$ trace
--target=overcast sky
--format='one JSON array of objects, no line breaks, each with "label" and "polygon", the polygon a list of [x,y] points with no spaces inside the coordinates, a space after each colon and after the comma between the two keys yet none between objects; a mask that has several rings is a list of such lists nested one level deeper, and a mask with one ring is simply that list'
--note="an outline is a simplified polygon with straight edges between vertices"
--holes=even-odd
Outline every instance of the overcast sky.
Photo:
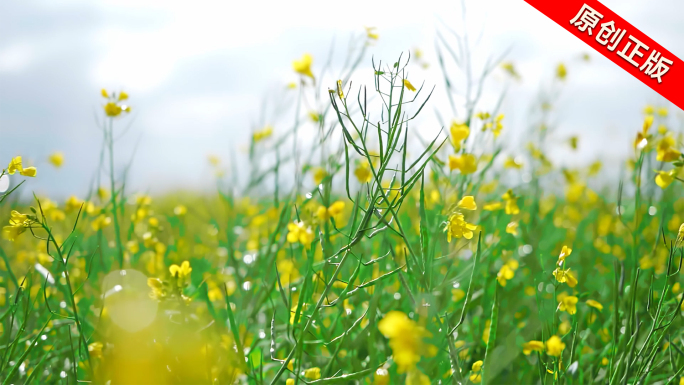
[{"label": "overcast sky", "polygon": [[[314,68],[321,65],[333,39],[343,51],[350,34],[362,32],[364,26],[375,26],[380,36],[360,71],[368,70],[370,55],[391,62],[402,52],[421,47],[432,67],[425,72],[413,71],[412,78],[442,87],[434,55],[435,31],[441,22],[462,30],[460,1],[372,1],[354,0],[342,2],[298,1],[161,1],[135,0],[113,1],[59,0],[49,2],[28,0],[0,2],[0,158],[3,163],[19,153],[39,167],[39,177],[31,181],[30,189],[62,197],[71,193],[84,194],[99,160],[101,137],[93,116],[101,107],[100,88],[128,91],[135,114],[131,131],[119,144],[120,167],[138,144],[130,181],[133,187],[159,193],[172,188],[203,188],[213,184],[206,156],[213,153],[229,160],[229,151],[247,143],[265,93],[297,79],[291,68],[291,62],[307,51],[314,56]],[[582,159],[598,154],[609,163],[625,155],[641,121],[641,109],[645,103],[669,105],[657,94],[521,0],[466,0],[468,29],[473,37],[482,33],[477,55],[498,54],[511,47],[509,59],[515,63],[524,81],[512,87],[504,107],[509,138],[524,130],[526,113],[538,89],[552,77],[557,62],[569,63],[568,85],[562,95],[557,138],[580,134]],[[684,3],[680,0],[606,0],[602,2],[680,58],[684,58]],[[46,164],[47,155],[55,151],[65,152],[65,165],[58,171]],[[583,65],[577,58],[586,51],[591,54],[591,62]],[[436,92],[436,106],[444,105],[444,93]],[[427,133],[440,127],[426,127]]]}]

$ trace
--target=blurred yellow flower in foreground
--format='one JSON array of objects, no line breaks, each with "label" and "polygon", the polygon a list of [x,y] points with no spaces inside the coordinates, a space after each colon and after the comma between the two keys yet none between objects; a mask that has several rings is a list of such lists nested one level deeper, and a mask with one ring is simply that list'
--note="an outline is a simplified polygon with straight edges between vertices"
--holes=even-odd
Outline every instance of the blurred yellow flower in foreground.
[{"label": "blurred yellow flower in foreground", "polygon": [[307,53],[302,56],[301,59],[293,61],[293,69],[298,73],[302,75],[314,78],[314,76],[311,70],[311,65],[313,61],[313,57]]},{"label": "blurred yellow flower in foreground", "polygon": [[51,154],[48,159],[50,163],[54,166],[58,168],[61,167],[64,161],[64,157],[62,152],[56,152],[52,154]]},{"label": "blurred yellow flower in foreground", "polygon": [[383,319],[378,322],[378,330],[387,338],[389,338],[389,344],[392,349],[394,362],[397,364],[399,373],[409,372],[413,371],[420,360],[422,356],[432,357],[436,354],[437,350],[435,346],[425,343],[423,339],[430,336],[429,332],[408,317],[405,313],[398,311],[390,311]]}]

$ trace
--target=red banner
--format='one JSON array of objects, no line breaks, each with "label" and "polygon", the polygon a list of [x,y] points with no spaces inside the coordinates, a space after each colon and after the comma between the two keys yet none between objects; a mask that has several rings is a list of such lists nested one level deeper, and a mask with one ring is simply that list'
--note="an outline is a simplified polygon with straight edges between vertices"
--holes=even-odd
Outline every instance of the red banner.
[{"label": "red banner", "polygon": [[622,68],[680,108],[684,110],[684,63],[678,58],[597,0],[525,0],[525,1]]}]

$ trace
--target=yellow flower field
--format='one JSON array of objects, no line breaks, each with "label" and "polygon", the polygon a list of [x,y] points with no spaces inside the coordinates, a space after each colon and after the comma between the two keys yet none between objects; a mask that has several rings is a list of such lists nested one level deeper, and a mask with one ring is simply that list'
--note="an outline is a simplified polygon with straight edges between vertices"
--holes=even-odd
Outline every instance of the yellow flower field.
[{"label": "yellow flower field", "polygon": [[[2,177],[10,184],[0,197],[2,236],[0,243],[0,376],[3,384],[493,384],[649,384],[684,383],[682,262],[684,257],[684,214],[682,138],[665,106],[645,106],[642,120],[625,130],[623,145],[633,150],[615,184],[597,159],[559,166],[547,156],[556,108],[553,95],[538,100],[538,118],[530,121],[524,148],[510,147],[504,139],[508,121],[498,105],[483,104],[475,80],[462,108],[453,103],[437,113],[443,129],[431,138],[418,129],[417,117],[432,114],[434,93],[459,94],[450,84],[426,84],[421,68],[445,79],[461,74],[453,59],[469,61],[441,41],[440,63],[426,63],[418,51],[387,61],[367,57],[365,48],[381,36],[369,27],[358,39],[340,76],[329,82],[324,60],[305,53],[293,60],[291,69],[300,81],[281,88],[298,102],[288,106],[295,122],[272,122],[251,131],[243,184],[225,164],[232,154],[211,155],[207,161],[216,174],[216,191],[152,196],[127,188],[124,170],[116,169],[117,141],[135,110],[135,95],[119,90],[93,91],[103,137],[102,176],[89,193],[58,201],[32,193],[31,181],[69,161],[69,154],[55,151],[40,168],[21,154],[2,154]],[[489,62],[482,79],[494,72],[514,83],[520,79],[513,62]],[[573,63],[559,64],[549,82],[556,94],[572,79]],[[372,63],[369,84],[353,76],[361,63]],[[575,136],[564,145],[572,152],[582,143]]]}]

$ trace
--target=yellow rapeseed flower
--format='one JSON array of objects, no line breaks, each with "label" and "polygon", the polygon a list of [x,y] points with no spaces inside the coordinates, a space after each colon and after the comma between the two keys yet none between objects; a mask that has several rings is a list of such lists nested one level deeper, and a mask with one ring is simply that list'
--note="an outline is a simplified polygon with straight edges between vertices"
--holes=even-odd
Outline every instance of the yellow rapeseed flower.
[{"label": "yellow rapeseed flower", "polygon": [[447,238],[448,242],[451,242],[452,238],[462,238],[471,239],[473,236],[473,230],[477,229],[476,225],[466,222],[463,214],[456,212],[449,216],[448,220],[443,231],[447,233]]},{"label": "yellow rapeseed flower", "polygon": [[310,226],[306,227],[303,221],[295,222],[289,223],[287,227],[288,228],[287,241],[290,243],[295,243],[299,242],[307,249],[314,240],[314,234]]},{"label": "yellow rapeseed flower", "polygon": [[306,369],[304,372],[304,377],[310,380],[317,380],[321,378],[321,373],[320,368],[316,367],[311,367],[313,368]]},{"label": "yellow rapeseed flower", "polygon": [[175,264],[172,264],[169,268],[169,270],[172,276],[177,278],[182,279],[185,277],[189,276],[192,270],[192,269],[188,260],[182,262],[180,266]]},{"label": "yellow rapeseed flower", "polygon": [[378,368],[374,374],[373,379],[373,384],[376,385],[388,385],[389,383],[390,378],[389,371],[382,367]]},{"label": "yellow rapeseed flower", "polygon": [[10,241],[14,241],[17,237],[28,229],[35,220],[28,214],[23,214],[13,209],[10,214],[9,226],[3,226],[3,236]]},{"label": "yellow rapeseed flower", "polygon": [[313,61],[313,57],[307,53],[302,56],[301,59],[293,61],[293,69],[298,73],[302,75],[307,76],[313,79],[314,76],[311,70],[311,65]]},{"label": "yellow rapeseed flower", "polygon": [[577,279],[572,272],[568,269],[564,269],[558,266],[552,273],[556,280],[561,283],[565,283],[572,288],[576,286],[578,282]]},{"label": "yellow rapeseed flower", "polygon": [[562,296],[559,303],[558,308],[561,311],[565,311],[569,313],[571,315],[575,314],[577,310],[576,307],[577,302],[578,304],[578,299],[576,296],[572,296],[566,295],[568,296]]},{"label": "yellow rapeseed flower", "polygon": [[345,201],[336,201],[330,206],[326,208],[325,206],[320,206],[317,211],[317,215],[320,220],[325,221],[340,214],[343,210],[345,206]]},{"label": "yellow rapeseed flower", "polygon": [[472,383],[477,384],[481,382],[482,378],[481,374],[481,370],[483,365],[483,361],[482,360],[478,360],[471,365],[472,372],[469,378]]},{"label": "yellow rapeseed flower", "polygon": [[675,179],[678,169],[674,169],[669,171],[656,171],[657,173],[655,181],[658,186],[663,189],[667,188]]},{"label": "yellow rapeseed flower", "polygon": [[255,131],[253,134],[253,142],[257,143],[272,136],[273,132],[273,127],[271,126],[266,126],[261,130]]},{"label": "yellow rapeseed flower", "polygon": [[74,211],[80,209],[83,204],[83,201],[82,201],[75,196],[74,197],[73,195],[69,197],[65,203],[65,210],[68,212]]},{"label": "yellow rapeseed flower", "polygon": [[131,109],[130,106],[124,105],[120,105],[115,102],[111,101],[107,103],[106,103],[103,108],[104,110],[106,115],[110,117],[117,117],[123,112],[129,113]]},{"label": "yellow rapeseed flower", "polygon": [[318,185],[321,184],[324,179],[324,178],[328,176],[328,174],[325,169],[320,167],[316,167],[314,170],[313,175],[314,182]]},{"label": "yellow rapeseed flower", "polygon": [[504,114],[500,114],[495,118],[494,123],[492,130],[493,133],[495,138],[498,138],[503,128],[502,120],[504,119]]},{"label": "yellow rapeseed flower", "polygon": [[469,210],[476,210],[477,206],[473,196],[465,196],[458,202],[457,206],[462,209]]},{"label": "yellow rapeseed flower", "polygon": [[337,93],[340,99],[344,99],[344,94],[343,89],[342,80],[337,80],[336,86],[337,90]]},{"label": "yellow rapeseed flower", "polygon": [[435,355],[437,351],[437,347],[425,343],[423,339],[430,336],[429,332],[412,320],[405,314],[399,311],[390,311],[383,319],[378,322],[378,329],[388,340],[393,353],[393,360],[397,364],[399,373],[411,372],[416,366],[422,356],[426,356],[430,357]]},{"label": "yellow rapeseed flower", "polygon": [[414,91],[415,93],[416,89],[407,79],[404,79],[403,82],[404,85],[408,90],[413,91]]},{"label": "yellow rapeseed flower", "polygon": [[16,157],[12,158],[8,166],[7,171],[8,175],[12,175],[16,172],[20,172],[19,173],[24,176],[35,177],[37,173],[36,167],[30,167],[24,168],[21,155]]},{"label": "yellow rapeseed flower", "polygon": [[376,31],[375,33],[376,27],[364,27],[366,31],[367,38],[371,40],[376,40],[380,37],[379,36]]},{"label": "yellow rapeseed flower", "polygon": [[667,162],[671,162],[677,160],[682,154],[674,148],[676,144],[675,139],[670,136],[666,136],[659,141],[656,148],[657,152],[657,161]]},{"label": "yellow rapeseed flower", "polygon": [[514,157],[510,156],[505,160],[504,164],[504,168],[510,168],[521,169],[523,166],[523,164],[518,162]]},{"label": "yellow rapeseed flower", "polygon": [[488,211],[494,211],[499,210],[503,208],[503,206],[501,202],[491,202],[493,203],[486,204],[483,206],[483,210]]},{"label": "yellow rapeseed flower", "polygon": [[90,344],[89,343],[88,348],[89,356],[93,358],[96,358],[101,359],[103,355],[103,344],[100,342],[94,342]]},{"label": "yellow rapeseed flower", "polygon": [[572,253],[572,249],[565,245],[562,248],[558,258],[558,264],[560,264],[565,261],[566,258]]},{"label": "yellow rapeseed flower", "polygon": [[516,79],[519,79],[520,77],[515,68],[514,63],[510,62],[505,62],[501,64],[502,69],[503,69],[511,76]]},{"label": "yellow rapeseed flower", "polygon": [[367,183],[371,181],[372,177],[372,173],[369,162],[366,160],[362,160],[364,161],[360,161],[357,167],[354,171],[356,177],[360,183]]},{"label": "yellow rapeseed flower", "polygon": [[94,231],[98,231],[106,227],[111,224],[112,219],[104,214],[101,214],[93,220],[91,224],[92,228]]},{"label": "yellow rapeseed flower", "polygon": [[551,356],[558,357],[563,353],[561,352],[565,349],[565,345],[562,341],[558,336],[554,335],[547,340],[545,344],[546,349],[546,353]]},{"label": "yellow rapeseed flower", "polygon": [[514,215],[519,214],[520,210],[517,204],[517,197],[510,188],[502,197],[505,202],[505,213],[510,215]]},{"label": "yellow rapeseed flower", "polygon": [[419,369],[415,368],[408,372],[406,378],[405,385],[431,385],[431,382],[428,376],[422,373]]},{"label": "yellow rapeseed flower", "polygon": [[449,166],[450,170],[458,169],[463,175],[471,174],[477,171],[477,160],[474,155],[470,154],[464,154],[459,156],[453,155],[449,155]]},{"label": "yellow rapeseed flower", "polygon": [[506,264],[504,264],[501,268],[497,274],[497,280],[501,286],[505,287],[508,280],[512,279],[514,276],[514,271],[511,267]]},{"label": "yellow rapeseed flower", "polygon": [[565,65],[562,63],[561,63],[557,66],[556,73],[557,77],[561,80],[565,80],[565,79],[567,75],[567,71]]},{"label": "yellow rapeseed flower", "polygon": [[183,205],[179,205],[174,208],[174,214],[179,217],[180,217],[184,216],[187,212],[187,207]]},{"label": "yellow rapeseed flower", "polygon": [[544,349],[544,343],[541,341],[532,340],[523,344],[523,352],[525,355],[529,355],[532,351],[543,351]]},{"label": "yellow rapeseed flower", "polygon": [[466,124],[453,121],[450,127],[451,139],[454,146],[457,151],[461,149],[461,142],[468,138],[470,131],[469,127]]},{"label": "yellow rapeseed flower", "polygon": [[586,301],[586,304],[600,311],[602,311],[603,307],[603,305],[597,301],[590,299]]},{"label": "yellow rapeseed flower", "polygon": [[48,157],[49,162],[54,166],[58,168],[61,167],[64,161],[64,157],[62,152],[55,152]]},{"label": "yellow rapeseed flower", "polygon": [[510,222],[506,227],[506,233],[513,234],[511,235],[517,236],[518,234],[518,222]]}]

